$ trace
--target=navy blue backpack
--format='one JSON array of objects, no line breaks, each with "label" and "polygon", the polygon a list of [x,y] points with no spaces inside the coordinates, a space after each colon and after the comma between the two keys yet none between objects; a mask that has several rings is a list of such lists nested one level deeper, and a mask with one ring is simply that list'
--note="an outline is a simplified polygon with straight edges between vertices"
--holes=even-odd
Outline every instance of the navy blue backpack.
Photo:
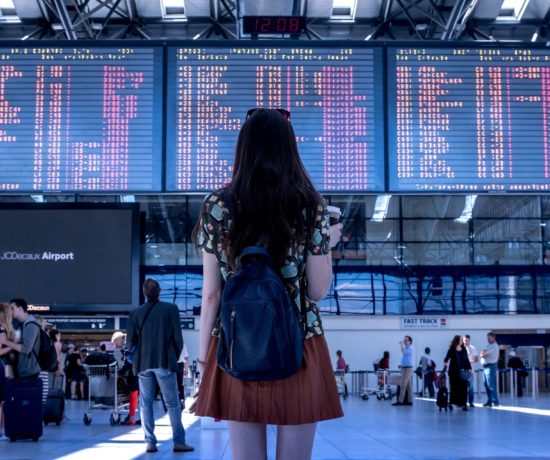
[{"label": "navy blue backpack", "polygon": [[303,355],[304,333],[301,329],[289,296],[280,277],[271,266],[271,258],[266,249],[256,246],[249,246],[244,249],[240,256],[241,269],[227,282],[223,290],[220,309],[221,331],[217,354],[218,367],[232,376],[244,381],[269,381],[287,378],[298,371],[302,364]]}]

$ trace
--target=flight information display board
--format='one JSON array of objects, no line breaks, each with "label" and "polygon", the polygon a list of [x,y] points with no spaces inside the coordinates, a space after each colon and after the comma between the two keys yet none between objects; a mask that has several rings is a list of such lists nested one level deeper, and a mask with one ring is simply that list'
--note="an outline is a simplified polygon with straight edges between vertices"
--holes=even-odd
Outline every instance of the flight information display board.
[{"label": "flight information display board", "polygon": [[127,191],[161,191],[162,155],[162,47],[90,47],[53,45],[49,47],[0,47],[0,192]]},{"label": "flight information display board", "polygon": [[384,190],[382,48],[328,47],[239,47],[170,47],[168,53],[167,161],[166,186],[167,191],[208,191],[227,183],[231,176],[237,135],[248,110],[255,107],[283,108],[290,111],[302,160],[316,186],[326,192],[377,191]]},{"label": "flight information display board", "polygon": [[484,191],[537,192],[550,190],[550,50],[509,48],[404,48],[388,48],[389,187],[391,191],[414,192],[418,191],[439,192],[443,191],[472,192]]}]

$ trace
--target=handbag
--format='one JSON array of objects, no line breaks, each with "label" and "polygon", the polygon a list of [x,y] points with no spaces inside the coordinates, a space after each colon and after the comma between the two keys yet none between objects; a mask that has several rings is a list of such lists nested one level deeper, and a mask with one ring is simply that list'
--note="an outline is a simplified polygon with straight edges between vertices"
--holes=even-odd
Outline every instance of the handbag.
[{"label": "handbag", "polygon": [[469,382],[471,378],[471,374],[469,370],[464,369],[460,369],[460,380],[464,381]]}]

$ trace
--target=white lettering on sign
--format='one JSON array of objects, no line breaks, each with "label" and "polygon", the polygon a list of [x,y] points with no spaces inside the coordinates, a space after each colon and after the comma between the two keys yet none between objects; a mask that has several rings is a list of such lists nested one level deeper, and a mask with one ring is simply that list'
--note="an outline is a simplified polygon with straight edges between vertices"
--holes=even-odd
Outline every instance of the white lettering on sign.
[{"label": "white lettering on sign", "polygon": [[401,329],[448,329],[448,321],[446,317],[401,317]]}]

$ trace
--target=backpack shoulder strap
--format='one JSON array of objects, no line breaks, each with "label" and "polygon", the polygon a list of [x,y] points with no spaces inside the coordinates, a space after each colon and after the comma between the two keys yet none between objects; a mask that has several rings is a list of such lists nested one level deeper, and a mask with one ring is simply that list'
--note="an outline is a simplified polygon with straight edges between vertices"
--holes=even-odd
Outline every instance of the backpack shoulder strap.
[{"label": "backpack shoulder strap", "polygon": [[141,327],[138,328],[138,336],[141,335],[142,330],[149,315],[158,302],[158,300],[155,300],[152,304],[152,305],[146,313],[145,312],[144,318],[141,324]]},{"label": "backpack shoulder strap", "polygon": [[[38,328],[37,342],[39,346],[39,350],[40,348],[41,338],[40,336],[42,329],[37,321],[33,320],[23,324],[23,331],[27,325],[30,324],[35,324]],[[33,355],[38,363],[38,354],[36,350],[36,341],[34,345],[33,343],[32,352]]]}]

